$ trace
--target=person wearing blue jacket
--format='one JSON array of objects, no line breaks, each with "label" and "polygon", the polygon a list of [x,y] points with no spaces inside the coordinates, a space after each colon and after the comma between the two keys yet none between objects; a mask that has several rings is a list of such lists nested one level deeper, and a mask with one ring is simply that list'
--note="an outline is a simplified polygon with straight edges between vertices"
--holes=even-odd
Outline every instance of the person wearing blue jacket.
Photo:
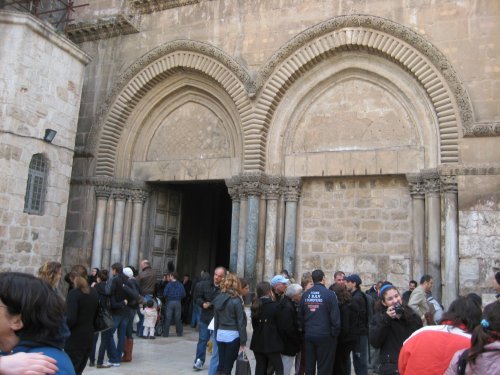
[{"label": "person wearing blue jacket", "polygon": [[337,338],[340,332],[340,313],[337,298],[334,292],[326,288],[325,283],[326,281],[324,272],[319,269],[312,272],[312,278],[315,285],[305,292],[301,299],[299,307],[299,323],[304,333],[305,339],[305,352],[306,356],[305,369],[305,375],[315,375],[317,366],[317,375],[331,375],[333,371],[334,362],[337,343]]}]

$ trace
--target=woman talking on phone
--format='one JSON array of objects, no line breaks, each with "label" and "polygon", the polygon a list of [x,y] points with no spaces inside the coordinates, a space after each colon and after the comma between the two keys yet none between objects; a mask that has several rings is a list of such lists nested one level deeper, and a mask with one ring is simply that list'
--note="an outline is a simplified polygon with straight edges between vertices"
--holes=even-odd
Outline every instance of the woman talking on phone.
[{"label": "woman talking on phone", "polygon": [[370,324],[369,333],[369,341],[372,346],[380,349],[380,362],[379,375],[388,375],[399,374],[398,369],[398,356],[403,343],[413,332],[422,327],[422,322],[418,315],[414,313],[412,309],[405,305],[402,305],[402,298],[397,288],[389,283],[387,283],[380,288],[380,299],[374,315]]}]

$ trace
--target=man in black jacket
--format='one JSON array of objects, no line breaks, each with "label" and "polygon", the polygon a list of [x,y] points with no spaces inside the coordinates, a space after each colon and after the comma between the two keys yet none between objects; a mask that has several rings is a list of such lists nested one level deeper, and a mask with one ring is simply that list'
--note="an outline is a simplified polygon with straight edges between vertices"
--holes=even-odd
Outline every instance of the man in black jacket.
[{"label": "man in black jacket", "polygon": [[[219,267],[214,270],[213,281],[209,280],[203,281],[197,287],[197,295],[195,295],[195,303],[201,308],[201,312],[199,326],[199,338],[197,346],[195,362],[192,369],[201,370],[204,364],[206,355],[206,347],[210,337],[210,333],[208,326],[214,315],[214,311],[212,303],[213,299],[220,293],[220,284],[224,278],[226,271],[224,267]],[[216,350],[215,343],[213,345],[213,351]],[[216,354],[211,358],[217,357]]]},{"label": "man in black jacket", "polygon": [[314,283],[313,287],[304,293],[301,299],[299,309],[299,323],[305,335],[306,347],[305,375],[312,375],[316,373],[316,363],[318,370],[318,375],[332,375],[338,335],[340,331],[340,315],[336,294],[325,287],[325,275],[323,271],[318,269],[312,272],[312,278]]},{"label": "man in black jacket", "polygon": [[348,291],[351,292],[352,297],[350,307],[352,312],[349,327],[350,334],[356,337],[356,345],[353,354],[353,363],[356,375],[367,375],[368,347],[369,313],[369,304],[367,296],[359,289],[362,282],[360,277],[356,273],[346,277],[346,286]]},{"label": "man in black jacket", "polygon": [[290,284],[287,288],[283,297],[280,302],[280,311],[278,323],[278,331],[284,344],[284,349],[281,354],[282,361],[285,374],[290,374],[291,370],[296,354],[300,352],[301,348],[301,338],[298,325],[298,319],[297,312],[303,289],[299,284]]}]

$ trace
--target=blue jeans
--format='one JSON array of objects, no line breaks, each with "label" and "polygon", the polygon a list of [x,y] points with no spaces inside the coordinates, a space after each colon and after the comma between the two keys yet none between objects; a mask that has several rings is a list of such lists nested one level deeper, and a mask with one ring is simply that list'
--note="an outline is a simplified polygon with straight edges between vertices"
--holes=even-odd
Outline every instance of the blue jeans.
[{"label": "blue jeans", "polygon": [[[125,343],[127,324],[128,326],[129,317],[127,313],[119,315],[113,315],[114,325],[113,329],[111,330],[113,335],[115,332],[117,332],[116,356],[117,361],[109,359],[113,363],[120,363],[123,353]],[[114,341],[112,341],[113,345],[114,347]]]},{"label": "blue jeans", "polygon": [[111,363],[119,363],[121,358],[117,356],[116,349],[113,336],[113,328],[105,331],[101,332],[101,341],[98,353],[97,364],[99,365],[103,364],[105,352],[107,352],[108,358]]},{"label": "blue jeans", "polygon": [[[217,342],[219,353],[219,362],[218,371],[224,374],[231,374],[234,363],[237,359],[240,346],[240,339],[238,338],[230,342]],[[290,371],[287,373],[290,374]]]},{"label": "blue jeans", "polygon": [[211,333],[212,349],[212,354],[210,362],[208,375],[215,375],[218,369],[219,363],[219,354],[218,345],[215,338],[214,333],[213,331],[208,331]]},{"label": "blue jeans", "polygon": [[[137,325],[136,335],[139,337],[143,336],[143,331],[144,325],[143,327],[144,321],[144,315],[139,311],[142,309],[138,308],[137,309],[137,313],[139,317],[139,321],[137,324]],[[145,308],[146,304],[148,301],[153,299],[153,296],[149,294],[148,295],[144,295],[144,306]]]},{"label": "blue jeans", "polygon": [[182,310],[181,301],[167,301],[166,304],[164,325],[163,332],[164,337],[169,337],[170,324],[175,321],[176,328],[176,332],[177,336],[183,336],[183,327],[181,318],[181,314]]},{"label": "blue jeans", "polygon": [[91,352],[90,352],[89,356],[89,360],[91,363],[95,363],[96,345],[98,340],[99,334],[99,332],[95,332],[94,335]]},{"label": "blue jeans", "polygon": [[208,324],[205,323],[200,320],[199,323],[199,338],[196,351],[196,356],[195,360],[200,359],[202,363],[205,363],[206,355],[206,350],[207,344],[210,338],[210,332],[208,329]]},{"label": "blue jeans", "polygon": [[367,375],[368,371],[368,336],[359,336],[357,341],[356,346],[353,352],[353,364],[355,371],[355,375]]},{"label": "blue jeans", "polygon": [[191,320],[191,324],[190,324],[192,328],[195,328],[198,322],[200,321],[201,309],[197,304],[193,303],[193,308]]}]

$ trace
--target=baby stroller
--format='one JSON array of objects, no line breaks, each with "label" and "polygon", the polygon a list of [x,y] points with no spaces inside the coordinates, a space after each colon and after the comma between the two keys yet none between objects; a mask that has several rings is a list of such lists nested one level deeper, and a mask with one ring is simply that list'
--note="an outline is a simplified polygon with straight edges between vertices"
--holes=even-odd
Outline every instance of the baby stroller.
[{"label": "baby stroller", "polygon": [[165,305],[159,297],[155,297],[154,299],[157,311],[157,320],[155,326],[155,336],[162,336],[163,332],[164,311]]}]

